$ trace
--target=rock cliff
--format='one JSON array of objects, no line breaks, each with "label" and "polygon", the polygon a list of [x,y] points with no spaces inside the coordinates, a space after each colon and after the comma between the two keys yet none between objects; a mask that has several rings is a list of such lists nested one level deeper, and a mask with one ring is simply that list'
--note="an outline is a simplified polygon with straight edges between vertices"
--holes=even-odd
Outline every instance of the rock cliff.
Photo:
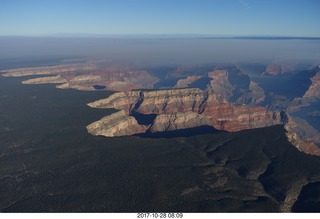
[{"label": "rock cliff", "polygon": [[318,145],[320,145],[320,136],[318,131],[316,130],[305,121],[301,119],[290,116],[288,116],[287,121],[285,125],[285,129],[288,130],[286,134],[289,141],[297,148],[301,151],[307,154],[311,154],[315,155],[320,156],[320,149]]},{"label": "rock cliff", "polygon": [[21,82],[24,84],[62,84],[67,82],[68,81],[60,76],[62,75],[56,75],[58,76],[47,77],[43,77],[31,79],[25,80]]},{"label": "rock cliff", "polygon": [[234,87],[231,84],[228,79],[228,76],[229,74],[227,70],[215,70],[213,71],[208,73],[208,77],[212,78],[214,80],[211,80],[209,85],[208,86],[209,90],[214,93],[221,95],[224,99],[228,100],[233,94]]},{"label": "rock cliff", "polygon": [[259,104],[265,101],[266,96],[264,91],[256,82],[250,81],[249,88],[249,92],[246,92],[241,95],[236,101],[237,104],[249,104],[254,105]]},{"label": "rock cliff", "polygon": [[215,129],[222,130],[232,132],[238,131],[246,129],[251,129],[255,128],[266,127],[278,124],[282,124],[282,120],[280,112],[274,112],[270,111],[263,107],[255,106],[236,106],[230,103],[224,103],[226,104],[212,105],[207,106],[203,113],[207,117],[212,119],[212,124]]},{"label": "rock cliff", "polygon": [[100,84],[102,78],[98,75],[79,75],[81,76],[77,76],[70,78],[72,79],[67,80],[67,82],[63,84],[57,86],[57,88],[66,89],[71,89],[69,88],[80,90],[95,90],[93,85]]},{"label": "rock cliff", "polygon": [[254,105],[262,103],[265,99],[265,95],[263,89],[255,82],[251,81],[248,75],[241,72],[241,70],[236,67],[232,66],[227,69],[228,70],[222,69],[217,69],[213,71],[208,73],[208,77],[212,79],[208,85],[208,90],[218,95],[226,100],[240,105],[243,104],[247,104]]},{"label": "rock cliff", "polygon": [[206,104],[214,105],[222,103],[226,103],[226,101],[220,98],[216,95],[212,93],[195,88],[187,88],[185,89],[177,89],[155,90],[143,90],[124,92],[119,92],[112,95],[105,99],[103,99],[87,104],[90,106],[96,108],[113,108],[121,110],[125,110],[128,115],[134,110],[140,113],[147,114],[164,114],[176,112],[194,112],[201,113]]},{"label": "rock cliff", "polygon": [[200,126],[211,125],[211,120],[203,115],[193,112],[184,112],[186,113],[178,112],[174,112],[176,113],[158,115],[155,119],[153,124],[152,125],[149,129],[150,132],[157,132],[170,131],[198,127]]},{"label": "rock cliff", "polygon": [[102,135],[108,137],[122,136],[127,135],[131,135],[139,133],[144,133],[147,129],[147,127],[143,125],[139,125],[137,121],[134,117],[130,116],[127,116],[125,112],[123,111],[119,111],[103,118],[87,126],[87,128],[88,132],[94,135]]},{"label": "rock cliff", "polygon": [[[124,92],[116,93],[105,99],[99,100],[88,104],[89,106],[97,108],[113,108],[123,110],[120,118],[122,122],[126,118],[131,122],[135,111],[143,115],[155,114],[156,118],[145,127],[145,131],[154,132],[168,131],[192,128],[202,126],[211,126],[218,130],[233,132],[248,129],[270,126],[283,123],[279,112],[272,112],[262,107],[254,106],[236,106],[221,99],[216,95],[207,91],[203,91],[195,88],[190,88],[186,89],[151,90]],[[99,130],[99,134],[107,136],[113,136],[114,130],[109,128],[116,117],[106,117],[100,122],[95,123],[94,127]],[[117,131],[117,133],[121,133],[125,135],[132,135],[138,124],[130,122],[134,125],[134,129],[125,129],[121,132]],[[137,130],[141,133],[142,128]]]},{"label": "rock cliff", "polygon": [[310,79],[312,83],[309,88],[306,92],[304,96],[302,97],[307,98],[320,98],[320,71],[318,72],[317,72],[315,76],[314,76]]},{"label": "rock cliff", "polygon": [[52,66],[22,68],[12,69],[1,71],[5,77],[18,77],[36,75],[55,75],[52,77],[44,77],[27,80],[23,83],[34,84],[38,84],[53,83],[62,84],[57,86],[57,88],[65,89],[90,90],[95,90],[97,86],[102,87],[106,90],[119,91],[128,91],[134,89],[139,89],[152,88],[153,86],[159,79],[153,76],[146,71],[142,70],[137,70],[126,67],[121,67],[105,66],[105,64],[97,62],[88,61],[84,63],[58,65]]},{"label": "rock cliff", "polygon": [[83,63],[80,63],[76,64],[65,64],[52,66],[38,67],[33,67],[23,68],[13,69],[2,71],[6,73],[3,74],[3,76],[8,77],[17,77],[35,75],[47,75],[54,74],[52,75],[62,74],[66,74],[80,72],[92,71],[97,69],[97,67],[95,64]]},{"label": "rock cliff", "polygon": [[222,99],[219,99],[217,95],[195,88],[189,88],[187,89],[173,89],[161,90],[153,91],[141,92],[139,102],[136,104],[134,109],[139,112],[145,114],[164,114],[178,112],[195,112],[200,113],[205,105],[209,103],[212,104],[218,104],[226,102]]},{"label": "rock cliff", "polygon": [[95,108],[113,108],[117,109],[122,110],[128,115],[129,115],[131,110],[137,102],[140,96],[140,91],[131,91],[127,92],[119,92],[115,93],[108,97],[108,98],[95,101],[87,104],[89,106]]},{"label": "rock cliff", "polygon": [[263,71],[263,75],[267,75],[274,76],[280,75],[288,73],[293,73],[293,66],[288,64],[269,64],[266,68],[264,72]]}]

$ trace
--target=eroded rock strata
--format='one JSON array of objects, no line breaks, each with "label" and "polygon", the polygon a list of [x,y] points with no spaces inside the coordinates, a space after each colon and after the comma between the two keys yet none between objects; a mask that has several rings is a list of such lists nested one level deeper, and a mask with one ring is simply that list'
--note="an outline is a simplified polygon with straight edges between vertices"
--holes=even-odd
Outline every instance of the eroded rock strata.
[{"label": "eroded rock strata", "polygon": [[[122,92],[116,93],[105,99],[99,100],[88,104],[89,106],[97,108],[113,108],[123,110],[120,119],[124,121],[125,115],[128,120],[132,120],[132,114],[135,112],[146,115],[155,114],[156,116],[154,120],[149,123],[146,127],[146,132],[156,132],[177,130],[197,127],[202,126],[211,126],[218,130],[233,132],[247,129],[264,127],[278,124],[282,124],[282,120],[280,112],[272,112],[262,107],[256,106],[237,106],[222,99],[213,93],[196,89],[169,89],[171,90],[138,91]],[[113,130],[108,126],[114,122],[114,117],[105,117],[102,121],[94,126],[90,125],[87,127],[90,133],[108,136],[113,136]],[[123,130],[117,132],[125,135],[132,135],[133,131],[126,127],[121,126]],[[96,132],[92,131],[92,127],[96,128],[100,126],[98,129],[104,131]],[[109,123],[108,119],[113,120]],[[139,133],[143,129],[139,129]]]},{"label": "eroded rock strata", "polygon": [[61,75],[56,75],[58,76],[50,76],[37,78],[25,80],[21,82],[24,84],[60,84],[67,83],[67,80],[61,77]]},{"label": "eroded rock strata", "polygon": [[263,74],[273,76],[281,75],[283,74],[290,73],[290,75],[293,71],[293,66],[288,64],[269,64],[266,68]]},{"label": "eroded rock strata", "polygon": [[40,76],[46,75],[49,77],[42,77],[23,81],[26,84],[46,84],[57,83],[57,88],[66,89],[73,89],[89,91],[91,90],[95,90],[97,85],[104,88],[104,90],[123,91],[128,91],[134,89],[152,88],[154,83],[155,83],[159,80],[146,71],[133,69],[134,68],[109,66],[105,63],[97,61],[86,61],[88,62],[69,64],[64,64],[52,66],[38,67],[34,67],[11,69],[1,71],[3,77],[18,77],[35,75]]},{"label": "eroded rock strata", "polygon": [[262,103],[265,99],[265,94],[262,88],[255,82],[250,79],[248,75],[244,74],[239,68],[235,67],[229,68],[228,70],[222,69],[216,69],[208,73],[208,77],[212,79],[207,86],[207,89],[212,92],[231,102],[238,104],[247,104],[254,105]]},{"label": "eroded rock strata", "polygon": [[287,120],[285,126],[286,132],[287,130],[286,135],[287,137],[289,142],[290,142],[297,148],[301,151],[307,154],[313,154],[319,156],[320,156],[320,148],[316,145],[320,143],[320,136],[318,132],[318,131],[308,124],[305,120],[289,116],[288,115]]},{"label": "eroded rock strata", "polygon": [[[298,113],[306,107],[312,112],[316,112],[318,108],[320,76],[319,66],[313,66],[306,70],[295,73],[292,65],[282,64],[271,64],[262,69],[264,75],[291,77],[292,84],[290,88],[298,90],[291,101],[287,96],[277,94],[272,91],[266,92],[264,83],[252,81],[250,76],[235,65],[218,65],[204,68],[192,67],[178,67],[169,71],[164,79],[148,71],[126,66],[109,65],[103,61],[93,61],[87,60],[81,63],[64,64],[52,66],[21,68],[2,71],[4,77],[15,77],[35,75],[40,77],[23,81],[24,84],[57,84],[56,88],[67,89],[73,89],[90,91],[95,90],[104,90],[121,91],[107,98],[88,104],[90,106],[100,108],[113,108],[124,111],[125,115],[116,117],[122,119],[127,118],[129,122],[118,126],[117,132],[110,129],[102,134],[101,130],[91,132],[98,135],[113,136],[129,135],[146,132],[157,132],[192,128],[202,126],[211,126],[218,130],[233,131],[263,127],[283,123],[280,113],[269,110],[284,110],[290,114],[290,119],[285,122],[288,140],[300,150],[310,154],[319,154],[320,137],[319,128],[312,123],[308,117]],[[140,121],[133,116],[134,112],[143,115],[152,115],[153,120],[141,127]],[[180,89],[167,89],[168,86],[158,85],[157,82],[173,79],[175,83],[174,87]],[[95,125],[105,126],[111,117],[106,117],[102,122]],[[143,89],[153,89],[154,87],[167,88],[158,90],[140,90]],[[135,127],[131,132],[129,126]],[[267,106],[268,110],[263,107],[257,105]],[[312,113],[314,118],[318,114]]]},{"label": "eroded rock strata", "polygon": [[317,73],[317,74],[310,79],[312,83],[311,84],[309,88],[306,92],[304,96],[304,98],[320,98],[320,71],[318,72]]},{"label": "eroded rock strata", "polygon": [[206,116],[193,112],[174,112],[176,113],[158,115],[151,126],[148,130],[149,131],[153,133],[156,132],[172,131],[176,130],[192,128],[202,126],[209,125],[213,124],[212,123],[211,119],[206,117]]},{"label": "eroded rock strata", "polygon": [[82,71],[80,72],[91,71],[98,69],[96,65],[91,63],[78,63],[76,64],[65,64],[52,66],[36,67],[19,68],[15,69],[11,69],[4,71],[7,73],[2,74],[3,76],[8,77],[17,77],[34,75],[38,75],[63,74],[68,74],[77,72]]},{"label": "eroded rock strata", "polygon": [[127,116],[125,112],[123,111],[119,111],[103,118],[87,126],[87,128],[88,132],[94,135],[101,135],[109,137],[120,136],[137,134],[138,133],[142,133],[146,131],[146,126],[140,125],[138,123],[136,119],[132,116]]}]

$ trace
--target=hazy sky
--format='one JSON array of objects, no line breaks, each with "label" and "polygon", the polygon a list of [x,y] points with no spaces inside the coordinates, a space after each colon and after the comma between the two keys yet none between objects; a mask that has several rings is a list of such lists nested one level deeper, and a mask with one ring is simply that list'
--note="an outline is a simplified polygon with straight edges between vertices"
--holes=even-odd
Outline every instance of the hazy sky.
[{"label": "hazy sky", "polygon": [[85,33],[90,34],[169,34],[184,33],[226,35],[265,35],[288,36],[301,36],[320,37],[319,23],[320,19],[320,0],[315,0],[0,0],[0,36],[17,35],[44,35],[64,33],[73,34]]}]

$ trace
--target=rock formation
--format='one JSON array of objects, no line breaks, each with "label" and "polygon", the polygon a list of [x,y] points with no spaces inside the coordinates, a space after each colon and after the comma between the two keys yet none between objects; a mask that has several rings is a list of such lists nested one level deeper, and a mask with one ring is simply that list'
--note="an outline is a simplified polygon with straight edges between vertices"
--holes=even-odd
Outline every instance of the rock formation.
[{"label": "rock formation", "polygon": [[[297,91],[293,99],[277,94],[277,87],[265,93],[258,83],[251,80],[248,74],[244,74],[236,65],[198,66],[186,66],[171,68],[160,76],[156,73],[152,74],[145,70],[108,64],[101,61],[84,61],[86,62],[50,66],[12,69],[3,71],[3,76],[14,77],[36,75],[40,77],[23,81],[24,84],[58,84],[57,88],[65,89],[92,90],[104,90],[121,91],[114,94],[105,99],[99,100],[88,104],[89,106],[99,108],[112,108],[120,110],[120,112],[102,119],[88,126],[88,131],[95,135],[113,136],[132,135],[137,133],[170,131],[205,126],[211,126],[218,130],[233,132],[248,129],[270,126],[277,124],[283,124],[283,119],[280,113],[272,110],[286,110],[292,117],[285,122],[288,133],[288,138],[298,149],[310,154],[319,154],[318,147],[320,140],[320,135],[318,130],[309,125],[307,116],[293,117],[294,113],[298,113],[303,107],[308,107],[313,113],[318,109],[320,90],[320,74],[318,66],[313,66],[307,70],[285,76],[291,78],[289,90],[293,87]],[[267,66],[263,74],[275,76],[293,72],[293,66],[285,64],[272,64]],[[137,115],[150,116],[147,124],[140,121]],[[175,84],[174,89],[147,90],[156,87],[170,87]],[[262,76],[258,81],[265,89]],[[255,77],[260,77],[261,69]],[[266,105],[268,109],[256,105]],[[49,75],[43,78],[39,75]],[[312,113],[313,117],[318,115]]]},{"label": "rock formation", "polygon": [[17,77],[35,75],[48,75],[67,74],[72,73],[90,71],[98,69],[96,68],[98,67],[94,64],[84,63],[80,63],[76,64],[67,64],[51,66],[39,67],[35,67],[21,68],[15,69],[5,70],[6,73],[2,74],[3,76],[8,77]]},{"label": "rock formation", "polygon": [[67,82],[68,81],[60,76],[62,75],[58,75],[56,76],[42,77],[38,78],[30,79],[22,81],[23,84],[62,84]]},{"label": "rock formation", "polygon": [[[236,106],[221,99],[215,94],[195,88],[190,88],[186,89],[151,90],[123,92],[116,93],[105,99],[99,100],[88,104],[89,106],[99,108],[113,108],[123,110],[121,116],[121,122],[126,114],[128,120],[132,120],[134,112],[146,115],[151,114],[157,114],[156,118],[146,126],[146,131],[151,132],[170,131],[197,127],[202,126],[211,126],[218,130],[228,131],[232,132],[247,129],[264,127],[278,124],[282,124],[281,117],[279,112],[272,112],[262,107],[254,106]],[[104,117],[102,122],[95,123],[95,127],[101,131],[95,132],[90,131],[90,133],[99,133],[99,135],[112,136],[114,132],[109,126],[117,117]],[[129,129],[125,128],[121,133],[126,133],[123,135],[131,135],[133,131],[124,132]],[[107,122],[110,118],[112,122]],[[141,129],[136,133],[141,133]]]},{"label": "rock formation", "polygon": [[187,78],[178,80],[175,86],[173,87],[178,88],[185,88],[192,83],[198,80],[199,79],[203,78],[203,76],[187,76]]},{"label": "rock formation", "polygon": [[247,104],[254,105],[259,104],[265,101],[265,93],[264,91],[256,82],[250,81],[249,88],[249,92],[246,92],[241,95],[236,101],[237,104]]},{"label": "rock formation", "polygon": [[177,112],[195,112],[200,113],[203,111],[203,107],[208,104],[215,105],[227,102],[221,99],[214,94],[203,91],[197,88],[187,88],[185,89],[176,89],[154,90],[140,90],[125,92],[119,92],[112,95],[105,99],[102,99],[88,104],[89,106],[97,108],[113,108],[121,110],[125,110],[127,114],[130,114],[132,110],[145,114],[163,114]]},{"label": "rock formation", "polygon": [[36,75],[55,75],[52,77],[44,77],[27,80],[23,83],[34,84],[56,83],[59,84],[57,88],[65,89],[90,90],[96,90],[95,85],[103,86],[105,90],[120,91],[128,91],[134,89],[152,88],[153,86],[159,79],[153,76],[146,71],[133,69],[125,67],[120,67],[104,66],[102,63],[91,62],[58,65],[52,66],[40,67],[22,68],[5,70],[2,75],[6,77],[16,77]]},{"label": "rock formation", "polygon": [[153,132],[160,132],[177,130],[184,129],[192,128],[202,126],[209,125],[211,124],[211,120],[203,115],[193,112],[174,112],[176,113],[166,114],[161,114],[156,117],[152,125],[148,130],[148,131]]},{"label": "rock formation", "polygon": [[94,108],[113,108],[117,109],[122,110],[128,115],[129,115],[131,110],[140,97],[140,91],[130,91],[128,92],[118,92],[108,97],[108,98],[95,101],[96,102],[88,103],[87,105]]},{"label": "rock formation", "polygon": [[274,76],[280,75],[288,73],[293,73],[293,67],[292,65],[284,64],[269,64],[266,68],[264,72],[263,71],[263,75],[267,75]]},{"label": "rock formation", "polygon": [[93,85],[100,84],[101,78],[101,76],[97,75],[82,75],[80,76],[76,76],[72,78],[65,83],[57,86],[57,88],[66,89],[71,89],[69,88],[80,90],[95,90]]},{"label": "rock formation", "polygon": [[210,105],[206,107],[203,113],[207,117],[212,119],[212,123],[214,128],[221,130],[232,132],[248,129],[264,127],[270,126],[278,124],[282,124],[282,120],[280,112],[274,112],[270,111],[263,107],[255,106],[236,106],[230,103],[223,104],[215,105]]},{"label": "rock formation", "polygon": [[301,151],[307,154],[311,154],[315,155],[320,156],[320,149],[317,145],[316,143],[320,144],[320,136],[317,130],[316,130],[305,121],[301,119],[289,116],[287,121],[285,125],[285,129],[288,130],[286,134],[289,141],[290,142],[297,148]]},{"label": "rock formation", "polygon": [[101,135],[109,137],[120,136],[137,134],[138,133],[142,133],[146,131],[146,126],[140,125],[139,125],[137,121],[134,117],[130,116],[127,116],[125,112],[123,111],[119,111],[103,118],[87,126],[87,128],[88,132],[94,135]]},{"label": "rock formation", "polygon": [[227,100],[233,95],[232,93],[234,89],[234,88],[230,83],[228,79],[228,74],[229,74],[227,70],[215,70],[213,71],[208,73],[208,77],[212,78],[213,79],[208,86],[209,86],[209,89],[214,93],[221,95],[221,97],[222,97]]},{"label": "rock formation", "polygon": [[250,80],[249,76],[241,72],[239,68],[233,67],[228,67],[228,70],[218,69],[208,73],[208,77],[213,78],[208,85],[208,90],[218,95],[226,100],[233,102],[240,105],[245,104],[255,105],[260,103],[265,100],[265,95],[263,89],[256,83]]},{"label": "rock formation", "polygon": [[304,98],[320,98],[320,71],[318,72],[317,72],[315,76],[314,76],[310,79],[312,83],[308,90],[306,92],[304,96]]}]

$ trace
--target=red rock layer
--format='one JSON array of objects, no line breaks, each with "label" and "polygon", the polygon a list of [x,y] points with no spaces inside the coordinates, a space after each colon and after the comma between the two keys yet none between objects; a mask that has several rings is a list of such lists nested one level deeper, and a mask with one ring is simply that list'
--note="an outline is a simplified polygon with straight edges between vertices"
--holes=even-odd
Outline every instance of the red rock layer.
[{"label": "red rock layer", "polygon": [[269,111],[263,107],[255,106],[236,106],[230,103],[225,103],[227,104],[222,104],[214,106],[207,106],[203,114],[207,116],[208,118],[212,118],[213,122],[213,127],[219,130],[223,130],[227,131],[232,132],[248,129],[271,126],[277,124],[281,124],[281,117],[279,112],[275,112]]},{"label": "red rock layer", "polygon": [[111,95],[109,98],[88,104],[93,107],[104,108],[114,108],[126,111],[127,117],[133,111],[145,114],[156,114],[158,115],[151,126],[150,132],[190,128],[205,125],[213,126],[215,129],[233,132],[248,129],[257,128],[281,124],[280,112],[272,112],[262,107],[256,106],[237,106],[220,99],[215,95],[198,89],[173,89],[171,90],[143,91],[132,91],[127,93],[122,92]]}]

